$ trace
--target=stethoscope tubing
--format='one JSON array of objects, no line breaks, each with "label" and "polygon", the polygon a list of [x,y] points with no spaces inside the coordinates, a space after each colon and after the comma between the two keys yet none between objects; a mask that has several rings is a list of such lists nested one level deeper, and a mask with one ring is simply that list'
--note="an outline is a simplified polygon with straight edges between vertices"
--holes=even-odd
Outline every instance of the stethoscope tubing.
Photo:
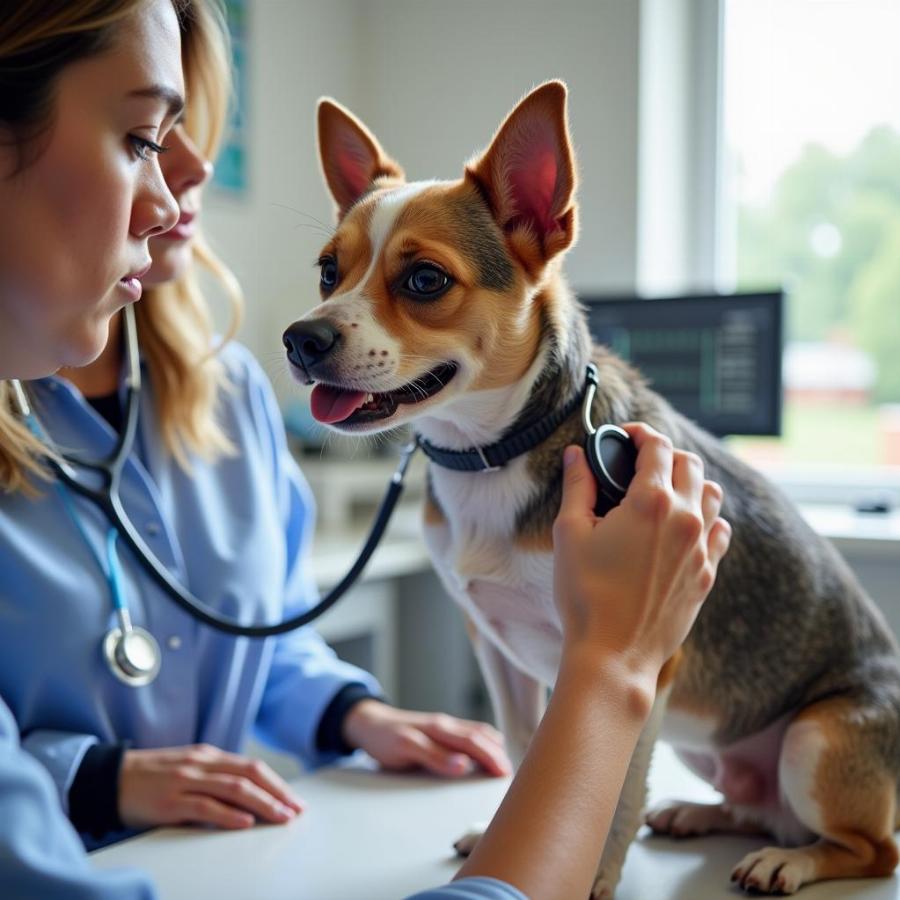
[{"label": "stethoscope tubing", "polygon": [[[122,504],[119,489],[124,466],[135,440],[141,388],[136,326],[133,307],[124,310],[127,363],[125,424],[111,453],[102,460],[91,461],[56,451],[32,410],[21,384],[17,381],[12,382],[15,396],[27,426],[48,449],[46,462],[62,485],[93,503],[103,514],[146,572],[174,603],[207,626],[231,635],[258,639],[281,635],[309,624],[327,612],[356,582],[381,540],[403,490],[405,476],[410,462],[419,445],[416,438],[403,448],[399,464],[390,481],[365,544],[347,574],[312,607],[278,623],[246,625],[222,616],[204,604],[171,574],[146,543],[129,518]],[[95,472],[102,477],[104,483],[101,489],[92,488],[78,477],[78,468]],[[118,614],[121,598],[114,598]],[[123,631],[129,630],[123,622]]]},{"label": "stethoscope tubing", "polygon": [[[91,489],[73,474],[71,460],[60,461],[50,458],[50,464],[56,475],[69,489],[94,503],[102,512],[152,580],[181,608],[208,626],[228,634],[252,638],[265,638],[287,633],[311,623],[330,609],[357,580],[380,542],[404,487],[404,477],[410,461],[419,445],[415,441],[404,447],[400,463],[390,482],[379,508],[371,531],[359,555],[343,579],[312,607],[279,623],[264,625],[245,625],[220,615],[208,607],[182,585],[157,558],[130,520],[121,503],[118,488],[128,443],[123,443],[124,455],[115,454],[107,464],[79,463],[104,474],[108,481],[104,490]],[[129,389],[129,404],[133,399],[133,389]]]}]

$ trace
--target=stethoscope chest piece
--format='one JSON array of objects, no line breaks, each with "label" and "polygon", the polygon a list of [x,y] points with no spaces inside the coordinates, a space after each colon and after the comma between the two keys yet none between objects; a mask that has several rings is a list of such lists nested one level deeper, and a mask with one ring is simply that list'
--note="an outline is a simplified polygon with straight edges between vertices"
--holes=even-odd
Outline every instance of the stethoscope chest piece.
[{"label": "stethoscope chest piece", "polygon": [[605,424],[596,429],[592,423],[592,409],[595,393],[599,383],[599,375],[595,363],[587,365],[587,387],[582,412],[583,427],[586,433],[585,454],[597,486],[597,500],[594,513],[599,517],[603,517],[622,501],[635,474],[637,454],[637,448],[629,435],[624,429],[612,424]]},{"label": "stethoscope chest piece", "polygon": [[103,654],[113,674],[121,681],[130,686],[141,686],[149,684],[156,678],[161,666],[161,651],[157,641],[148,631],[140,627],[129,627],[126,631],[114,626],[106,634],[103,641]]},{"label": "stethoscope chest piece", "polygon": [[620,427],[607,423],[596,429],[587,439],[586,452],[588,462],[597,482],[597,503],[595,509],[596,515],[602,517],[621,502],[635,473],[636,449],[630,436]]}]

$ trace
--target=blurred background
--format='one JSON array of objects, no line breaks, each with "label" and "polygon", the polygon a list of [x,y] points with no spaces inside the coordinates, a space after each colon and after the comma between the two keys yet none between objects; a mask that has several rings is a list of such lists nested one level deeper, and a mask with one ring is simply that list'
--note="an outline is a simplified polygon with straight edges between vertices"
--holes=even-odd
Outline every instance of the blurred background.
[{"label": "blurred background", "polygon": [[[248,308],[241,335],[273,379],[303,466],[319,498],[322,534],[314,563],[323,585],[341,573],[393,466],[361,445],[328,441],[309,424],[306,396],[286,376],[280,337],[285,326],[318,301],[316,259],[334,214],[320,176],[313,117],[319,96],[334,96],[362,118],[412,179],[458,177],[468,156],[484,147],[507,112],[533,85],[561,77],[570,88],[570,120],[579,166],[580,240],[567,259],[569,280],[580,295],[656,296],[784,290],[783,329],[777,332],[779,435],[726,437],[731,447],[790,491],[816,529],[838,544],[896,627],[900,560],[900,123],[900,2],[893,0],[437,0],[231,0],[228,5],[238,79],[234,124],[208,203],[206,230],[245,288]],[[430,573],[411,506],[362,587],[366,600],[338,607],[322,628],[343,653],[374,666],[402,703],[487,714],[455,615]]]}]

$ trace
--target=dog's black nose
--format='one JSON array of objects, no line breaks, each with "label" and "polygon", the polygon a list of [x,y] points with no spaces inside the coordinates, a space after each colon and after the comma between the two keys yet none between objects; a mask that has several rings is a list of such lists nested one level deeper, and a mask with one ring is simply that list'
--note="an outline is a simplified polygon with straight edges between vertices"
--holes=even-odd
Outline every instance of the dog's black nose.
[{"label": "dog's black nose", "polygon": [[340,332],[326,318],[295,322],[283,333],[283,342],[287,350],[287,356],[292,363],[306,371],[326,357],[333,349],[339,340]]}]

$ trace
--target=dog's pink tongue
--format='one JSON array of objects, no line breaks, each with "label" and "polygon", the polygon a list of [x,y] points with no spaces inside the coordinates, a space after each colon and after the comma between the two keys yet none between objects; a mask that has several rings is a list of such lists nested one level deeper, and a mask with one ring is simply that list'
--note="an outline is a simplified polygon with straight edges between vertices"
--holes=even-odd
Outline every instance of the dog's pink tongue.
[{"label": "dog's pink tongue", "polygon": [[311,395],[311,410],[314,417],[317,421],[328,424],[342,421],[364,404],[367,395],[363,392],[357,391],[344,390],[318,383],[314,388]]}]

